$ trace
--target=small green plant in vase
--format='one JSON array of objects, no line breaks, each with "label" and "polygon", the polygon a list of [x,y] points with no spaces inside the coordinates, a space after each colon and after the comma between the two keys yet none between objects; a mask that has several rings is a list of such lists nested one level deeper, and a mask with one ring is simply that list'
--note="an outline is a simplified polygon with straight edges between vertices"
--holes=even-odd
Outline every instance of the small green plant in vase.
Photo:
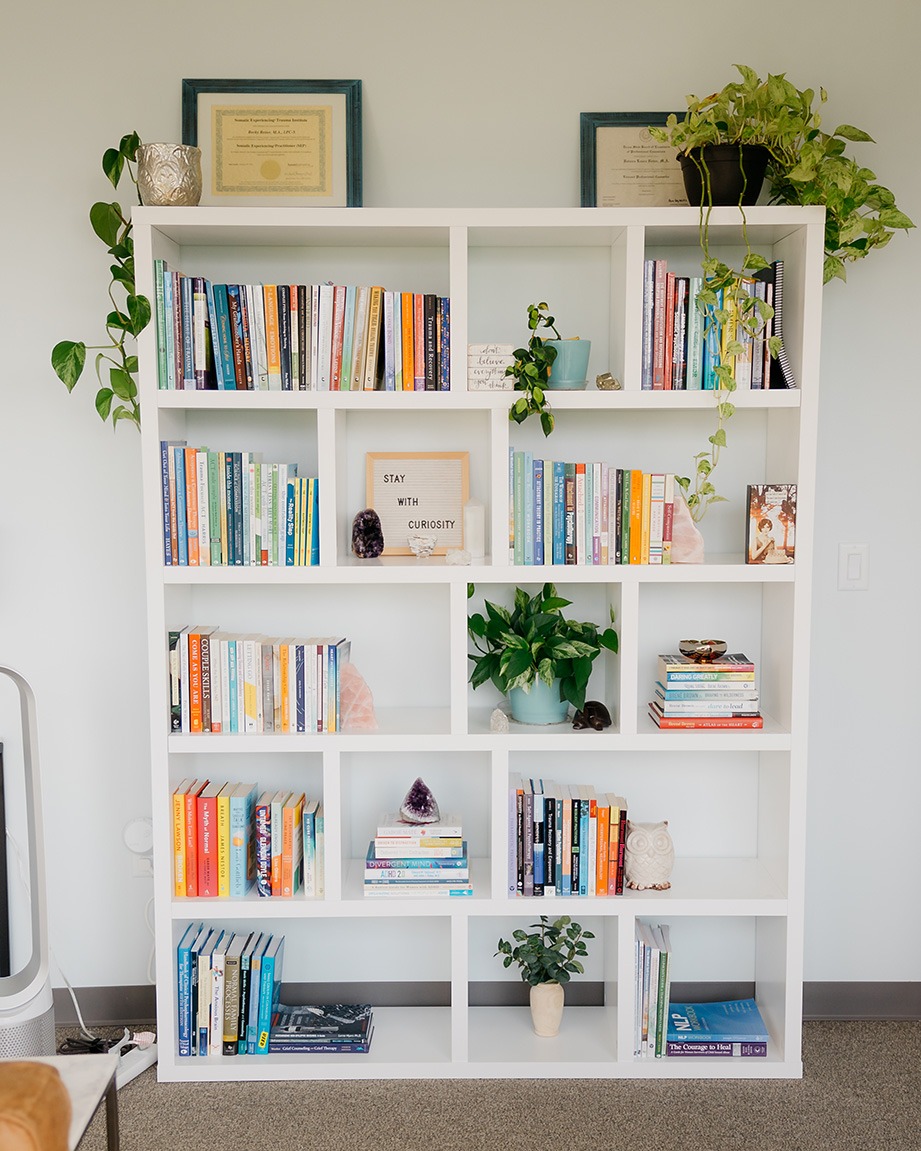
[{"label": "small green plant in vase", "polygon": [[513,932],[511,941],[499,939],[495,956],[502,956],[505,969],[517,962],[522,981],[529,985],[532,1020],[535,1032],[540,1036],[551,1037],[558,1033],[564,1002],[564,986],[574,974],[584,974],[582,960],[587,954],[586,940],[594,938],[594,934],[564,915],[551,922],[548,916],[540,915],[540,922],[530,925],[528,930],[518,929]]},{"label": "small green plant in vase", "polygon": [[[563,616],[562,610],[572,602],[559,596],[553,583],[545,583],[539,592],[532,594],[521,588],[515,588],[513,610],[488,601],[484,603],[486,614],[474,613],[468,619],[468,631],[477,649],[467,657],[475,664],[469,680],[475,689],[490,680],[509,700],[513,718],[521,722],[544,723],[563,722],[570,703],[577,711],[583,708],[593,663],[603,649],[617,653],[618,637],[612,626],[601,630],[594,623],[574,621]],[[539,704],[548,710],[535,718],[535,707]],[[529,700],[533,693],[541,693],[537,699]]]}]

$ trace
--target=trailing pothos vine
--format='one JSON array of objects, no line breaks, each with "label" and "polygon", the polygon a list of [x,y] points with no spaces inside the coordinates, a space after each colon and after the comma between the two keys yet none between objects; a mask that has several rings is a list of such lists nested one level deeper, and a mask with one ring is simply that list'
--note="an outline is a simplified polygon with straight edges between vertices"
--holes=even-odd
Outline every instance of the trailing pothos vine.
[{"label": "trailing pothos vine", "polygon": [[[746,353],[745,345],[738,339],[739,329],[756,341],[765,340],[773,357],[779,353],[781,341],[778,336],[765,337],[765,325],[773,318],[774,308],[750,291],[756,273],[770,266],[769,262],[750,247],[744,210],[740,207],[746,254],[738,271],[711,255],[709,245],[709,221],[711,206],[701,207],[700,230],[704,276],[702,288],[693,304],[703,315],[703,341],[710,349],[717,386],[716,427],[708,439],[709,447],[693,456],[695,467],[693,477],[675,477],[685,494],[692,519],[698,523],[713,503],[727,501],[719,495],[712,481],[712,474],[719,462],[721,449],[727,445],[726,424],[736,410],[729,397],[736,390],[735,358]],[[726,340],[720,339],[723,332],[727,333]]]},{"label": "trailing pothos vine", "polygon": [[[138,359],[125,344],[128,338],[134,339],[151,321],[151,306],[149,300],[136,292],[134,253],[130,215],[125,213],[119,203],[96,202],[89,212],[91,226],[115,262],[110,267],[111,282],[107,292],[113,309],[106,316],[105,327],[109,342],[101,345],[88,345],[82,342],[66,340],[54,345],[51,356],[52,368],[70,392],[79,380],[85,367],[87,350],[96,351],[95,366],[99,386],[95,400],[96,410],[103,421],[111,420],[114,427],[124,419],[140,427],[140,412],[137,383]],[[136,188],[135,166],[140,140],[135,132],[122,137],[118,147],[106,150],[102,160],[103,171],[115,189],[126,171]]]}]

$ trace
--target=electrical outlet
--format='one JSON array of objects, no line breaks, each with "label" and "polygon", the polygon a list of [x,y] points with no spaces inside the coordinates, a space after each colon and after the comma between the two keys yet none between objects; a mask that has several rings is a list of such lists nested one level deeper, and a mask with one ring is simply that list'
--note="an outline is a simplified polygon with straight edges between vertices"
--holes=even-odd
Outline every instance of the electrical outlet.
[{"label": "electrical outlet", "polygon": [[153,878],[153,866],[152,855],[132,854],[132,876],[138,878]]}]

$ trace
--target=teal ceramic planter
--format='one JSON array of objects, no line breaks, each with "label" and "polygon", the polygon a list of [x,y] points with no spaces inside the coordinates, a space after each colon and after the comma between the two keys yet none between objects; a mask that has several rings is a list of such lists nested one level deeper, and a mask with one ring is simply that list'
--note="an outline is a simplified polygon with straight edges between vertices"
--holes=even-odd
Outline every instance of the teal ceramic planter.
[{"label": "teal ceramic planter", "polygon": [[509,693],[509,701],[512,718],[517,722],[536,725],[558,724],[566,720],[569,707],[568,701],[560,699],[559,681],[555,680],[549,688],[543,680],[536,680],[528,693],[520,688],[512,688]]},{"label": "teal ceramic planter", "polygon": [[550,378],[547,387],[552,390],[583,390],[587,384],[588,363],[591,350],[591,340],[571,339],[569,340],[550,340],[545,343],[557,349],[557,356],[551,367]]}]

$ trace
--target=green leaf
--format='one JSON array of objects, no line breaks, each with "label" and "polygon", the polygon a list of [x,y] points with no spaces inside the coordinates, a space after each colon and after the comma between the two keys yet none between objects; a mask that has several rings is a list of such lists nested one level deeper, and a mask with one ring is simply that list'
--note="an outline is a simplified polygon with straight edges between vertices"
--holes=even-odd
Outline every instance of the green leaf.
[{"label": "green leaf", "polygon": [[151,307],[149,301],[145,296],[132,296],[127,297],[127,306],[130,323],[130,332],[136,336],[149,324],[151,317]]},{"label": "green leaf", "polygon": [[137,386],[131,376],[121,368],[114,367],[109,370],[109,377],[112,390],[119,399],[128,400],[133,399],[137,394]]},{"label": "green leaf", "polygon": [[100,388],[96,394],[95,405],[98,414],[104,421],[108,419],[114,396],[113,390],[107,388]]},{"label": "green leaf", "polygon": [[109,148],[104,152],[102,160],[102,167],[105,174],[113,186],[117,187],[121,175],[123,170],[125,159],[122,153],[117,149]]},{"label": "green leaf", "polygon": [[111,247],[118,241],[122,220],[120,208],[117,203],[109,204],[97,201],[90,210],[90,221],[95,234],[107,245]]},{"label": "green leaf", "polygon": [[136,132],[132,132],[123,136],[119,145],[119,150],[123,157],[131,162],[135,162],[137,151],[141,143],[139,136]]},{"label": "green leaf", "polygon": [[127,420],[135,424],[139,429],[140,423],[139,412],[134,409],[130,409],[120,405],[113,410],[111,417],[114,425],[123,420]]},{"label": "green leaf", "polygon": [[878,220],[886,227],[896,229],[910,229],[916,227],[911,219],[896,208],[889,208],[879,212]]},{"label": "green leaf", "polygon": [[85,365],[86,355],[86,346],[83,342],[61,341],[52,349],[51,360],[53,370],[65,385],[68,391],[72,390],[82,373]]},{"label": "green leaf", "polygon": [[873,138],[865,132],[853,126],[844,124],[837,127],[831,135],[840,137],[852,142],[874,142]]},{"label": "green leaf", "polygon": [[726,436],[725,429],[720,428],[708,439],[715,445],[721,447],[726,446]]}]

